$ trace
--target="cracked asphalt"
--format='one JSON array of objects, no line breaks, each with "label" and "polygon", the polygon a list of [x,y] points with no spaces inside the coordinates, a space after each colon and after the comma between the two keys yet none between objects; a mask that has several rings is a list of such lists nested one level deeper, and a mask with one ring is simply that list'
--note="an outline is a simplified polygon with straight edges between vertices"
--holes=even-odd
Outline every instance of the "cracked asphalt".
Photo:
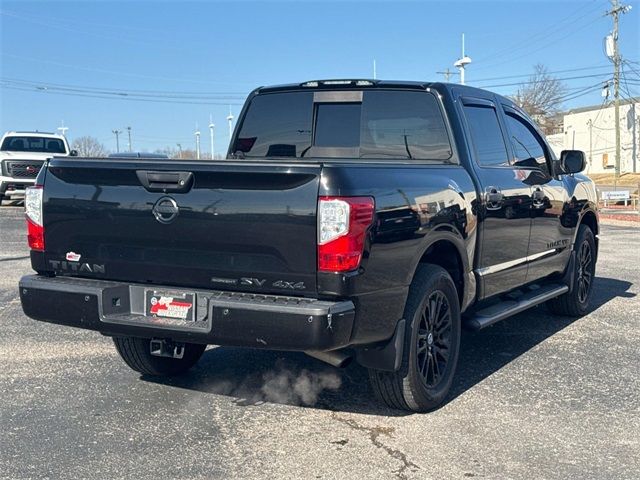
[{"label": "cracked asphalt", "polygon": [[30,272],[21,207],[3,206],[0,215],[0,478],[188,478],[403,479],[491,477],[495,478],[638,478],[640,466],[640,229],[603,226],[593,312],[581,319],[552,317],[544,307],[535,308],[479,333],[464,332],[459,366],[451,397],[441,409],[429,414],[408,414],[383,408],[373,399],[365,371],[355,364],[339,371],[301,354],[210,347],[194,370],[180,379],[162,382],[137,375],[121,362],[110,340],[96,333],[35,322],[22,315],[16,285],[20,276]]}]

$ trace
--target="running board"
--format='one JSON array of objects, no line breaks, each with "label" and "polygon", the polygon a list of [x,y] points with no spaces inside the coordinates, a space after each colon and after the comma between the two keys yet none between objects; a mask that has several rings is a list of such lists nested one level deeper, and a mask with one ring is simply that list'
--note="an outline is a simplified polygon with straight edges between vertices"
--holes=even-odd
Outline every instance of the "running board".
[{"label": "running board", "polygon": [[465,318],[465,325],[473,330],[480,330],[518,313],[565,293],[569,291],[568,285],[551,284],[532,290],[531,290],[514,300],[506,300],[477,311],[473,312],[469,317]]}]

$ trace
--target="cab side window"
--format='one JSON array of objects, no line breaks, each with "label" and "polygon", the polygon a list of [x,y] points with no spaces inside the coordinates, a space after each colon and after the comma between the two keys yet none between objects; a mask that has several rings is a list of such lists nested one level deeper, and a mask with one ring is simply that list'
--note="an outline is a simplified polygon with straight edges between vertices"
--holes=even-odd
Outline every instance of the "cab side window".
[{"label": "cab side window", "polygon": [[523,118],[507,110],[505,117],[514,154],[513,165],[518,166],[532,168],[538,168],[548,174],[548,168],[545,155],[545,149],[542,143],[533,129]]},{"label": "cab side window", "polygon": [[476,105],[464,105],[464,111],[469,127],[473,143],[475,147],[477,158],[479,165],[484,167],[499,166],[509,166],[508,156],[502,133],[498,119],[496,110],[492,107]]}]

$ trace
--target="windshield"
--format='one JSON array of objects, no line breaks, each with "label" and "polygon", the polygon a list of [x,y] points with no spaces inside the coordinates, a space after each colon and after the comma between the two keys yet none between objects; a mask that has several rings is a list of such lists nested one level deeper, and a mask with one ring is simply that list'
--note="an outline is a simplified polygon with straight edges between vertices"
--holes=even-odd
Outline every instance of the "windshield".
[{"label": "windshield", "polygon": [[66,154],[66,150],[64,142],[61,139],[55,138],[20,136],[11,136],[5,138],[0,149],[3,151],[30,152],[39,152]]},{"label": "windshield", "polygon": [[314,95],[314,91],[298,91],[264,94],[253,97],[244,117],[232,151],[236,156],[249,158],[262,157],[309,157],[382,158],[415,159],[447,161],[451,156],[452,152],[443,116],[434,95],[425,91],[381,90],[363,90],[361,97],[351,96],[357,100],[332,101],[330,96]]}]

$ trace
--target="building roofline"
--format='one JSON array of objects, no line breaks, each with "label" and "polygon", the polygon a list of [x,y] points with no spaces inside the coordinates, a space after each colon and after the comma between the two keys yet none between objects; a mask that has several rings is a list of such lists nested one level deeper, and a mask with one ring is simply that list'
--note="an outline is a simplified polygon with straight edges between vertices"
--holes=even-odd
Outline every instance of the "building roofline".
[{"label": "building roofline", "polygon": [[[609,108],[613,106],[612,101],[606,105],[602,104],[575,108],[564,111],[561,115],[567,115],[592,111],[596,110],[600,110],[602,108]],[[619,103],[621,106],[626,105],[633,103],[640,103],[640,97],[634,97],[626,99],[621,99]]]}]

